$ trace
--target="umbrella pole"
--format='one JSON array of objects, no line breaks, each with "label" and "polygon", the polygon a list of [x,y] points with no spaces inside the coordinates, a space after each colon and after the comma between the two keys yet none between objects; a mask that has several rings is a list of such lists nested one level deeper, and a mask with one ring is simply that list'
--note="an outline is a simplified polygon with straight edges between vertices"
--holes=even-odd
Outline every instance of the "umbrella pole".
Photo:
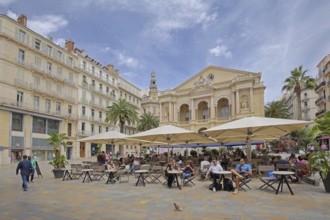
[{"label": "umbrella pole", "polygon": [[142,143],[138,144],[140,145],[140,157],[141,159],[142,147]]},{"label": "umbrella pole", "polygon": [[168,150],[167,159],[167,163],[169,163],[169,156],[170,150],[169,152],[169,147],[168,145]]},{"label": "umbrella pole", "polygon": [[247,143],[247,158],[248,162],[251,162],[251,140],[252,139],[248,138]]}]

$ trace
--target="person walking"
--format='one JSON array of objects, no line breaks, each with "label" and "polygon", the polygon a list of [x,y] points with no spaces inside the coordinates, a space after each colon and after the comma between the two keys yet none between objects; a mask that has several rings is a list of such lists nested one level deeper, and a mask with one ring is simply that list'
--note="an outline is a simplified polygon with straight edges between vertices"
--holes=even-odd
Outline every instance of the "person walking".
[{"label": "person walking", "polygon": [[[32,166],[31,176],[30,180],[32,184],[33,182],[34,176],[36,169],[36,161],[32,158],[30,157],[32,156],[28,156],[28,160],[30,161]],[[29,177],[28,175],[27,182],[29,182]]]},{"label": "person walking", "polygon": [[22,187],[24,191],[27,191],[27,181],[29,177],[29,175],[32,171],[32,167],[31,162],[27,160],[27,156],[25,154],[22,161],[18,163],[16,170],[16,174],[17,176],[20,169],[22,180]]}]

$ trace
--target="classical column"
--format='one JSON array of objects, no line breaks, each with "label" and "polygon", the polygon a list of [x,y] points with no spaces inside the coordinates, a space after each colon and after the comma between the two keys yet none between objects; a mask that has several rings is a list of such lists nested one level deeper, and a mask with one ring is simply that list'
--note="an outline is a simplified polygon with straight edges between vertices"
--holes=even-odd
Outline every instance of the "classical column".
[{"label": "classical column", "polygon": [[163,116],[162,103],[158,104],[160,105],[160,117],[159,118],[161,123],[163,120]]},{"label": "classical column", "polygon": [[231,112],[231,116],[234,116],[236,111],[235,110],[235,105],[236,107],[235,102],[235,92],[232,92],[231,105],[231,109],[232,107]]},{"label": "classical column", "polygon": [[173,121],[173,108],[172,107],[173,103],[171,102],[167,103],[169,104],[169,113],[168,117],[169,121]]},{"label": "classical column", "polygon": [[253,102],[253,88],[250,88],[250,111],[253,112],[254,112],[254,108],[252,107],[254,107]]},{"label": "classical column", "polygon": [[236,90],[236,114],[239,114],[240,108],[240,104],[239,97],[240,93],[239,95],[239,90]]},{"label": "classical column", "polygon": [[191,103],[191,120],[196,120],[195,115],[195,111],[194,102],[192,98]]},{"label": "classical column", "polygon": [[174,113],[174,122],[178,122],[178,112],[176,104],[178,103],[174,102],[173,105],[174,111],[173,109]]},{"label": "classical column", "polygon": [[211,103],[210,105],[210,109],[211,113],[210,111],[210,116],[213,120],[215,117],[215,113],[214,102],[214,98],[215,97],[211,96],[211,100],[210,103]]}]

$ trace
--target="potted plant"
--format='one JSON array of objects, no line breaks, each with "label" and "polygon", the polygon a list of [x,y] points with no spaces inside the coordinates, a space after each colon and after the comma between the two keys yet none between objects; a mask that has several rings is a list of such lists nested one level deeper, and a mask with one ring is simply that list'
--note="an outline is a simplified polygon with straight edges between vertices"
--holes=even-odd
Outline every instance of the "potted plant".
[{"label": "potted plant", "polygon": [[63,155],[61,155],[61,146],[63,146],[65,150],[66,146],[66,140],[69,138],[65,135],[67,134],[61,134],[57,132],[47,134],[50,136],[47,140],[48,143],[54,147],[55,152],[55,156],[51,162],[48,163],[54,167],[53,171],[55,178],[62,178],[64,174],[64,170],[65,166],[66,165],[69,163],[66,161],[66,157]]},{"label": "potted plant", "polygon": [[[309,157],[309,164],[308,164],[312,171],[319,171],[320,173],[321,178],[323,182],[326,192],[330,192],[330,153],[328,150],[324,150],[320,147],[317,147],[317,151],[313,152]],[[312,137],[315,138],[322,134],[325,135],[330,135],[330,112],[326,112],[321,118],[315,120],[315,124],[313,128],[312,129]]]},{"label": "potted plant", "polygon": [[323,150],[320,146],[319,148],[318,146],[317,151],[313,152],[309,157],[308,164],[310,169],[315,172],[315,171],[320,172],[320,175],[324,185],[326,192],[330,192],[330,152],[328,151]]}]

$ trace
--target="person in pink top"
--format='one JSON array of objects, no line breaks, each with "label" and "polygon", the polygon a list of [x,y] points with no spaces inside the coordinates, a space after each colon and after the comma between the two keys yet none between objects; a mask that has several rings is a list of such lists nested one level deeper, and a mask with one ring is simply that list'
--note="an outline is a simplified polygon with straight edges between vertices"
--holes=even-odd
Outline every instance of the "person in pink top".
[{"label": "person in pink top", "polygon": [[300,156],[298,156],[298,164],[305,165],[307,165],[307,161],[303,158]]}]

